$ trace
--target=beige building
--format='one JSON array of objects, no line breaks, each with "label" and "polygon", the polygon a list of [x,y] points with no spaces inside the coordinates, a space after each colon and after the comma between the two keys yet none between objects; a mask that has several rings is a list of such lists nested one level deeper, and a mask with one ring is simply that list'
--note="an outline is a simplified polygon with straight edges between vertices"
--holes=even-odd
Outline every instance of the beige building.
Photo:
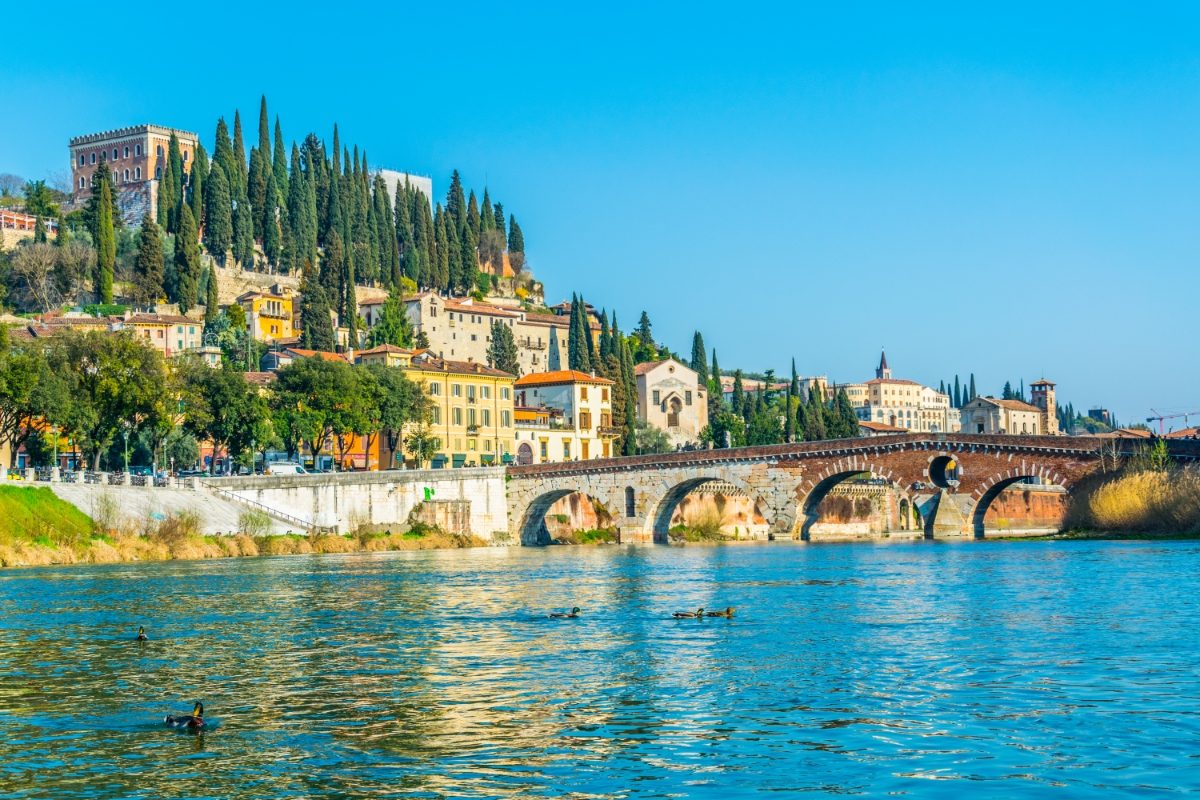
[{"label": "beige building", "polygon": [[614,456],[612,441],[620,434],[612,423],[611,406],[613,381],[571,370],[526,374],[515,382],[516,397],[515,416],[516,420],[515,447],[517,464],[529,464],[587,460]]},{"label": "beige building", "polygon": [[689,367],[672,358],[660,361],[644,363],[635,366],[638,416],[640,420],[666,432],[672,445],[679,447],[689,443],[700,443],[700,433],[708,424],[707,390],[700,385],[698,374]]},{"label": "beige building", "polygon": [[997,399],[993,397],[978,397],[962,406],[960,410],[962,431],[967,433],[1027,435],[1059,435],[1054,384],[1043,379],[1031,384],[1031,404],[1018,400]]},{"label": "beige building", "polygon": [[[426,351],[416,351],[403,368],[407,377],[421,386],[432,402],[431,421],[432,434],[440,440],[441,447],[432,460],[433,467],[489,466],[508,462],[515,437],[513,420],[514,376],[476,362],[439,359]],[[394,353],[384,353],[383,362],[399,365]],[[373,351],[363,351],[358,358],[369,363]]]},{"label": "beige building", "polygon": [[957,432],[959,428],[959,415],[951,406],[950,399],[947,395],[911,380],[895,379],[883,353],[875,378],[864,383],[840,385],[834,388],[845,391],[860,420],[916,432]]},{"label": "beige building", "polygon": [[186,316],[142,313],[129,315],[124,319],[113,324],[113,330],[131,330],[137,338],[158,350],[166,357],[172,357],[181,353],[201,350],[203,343],[203,322]]},{"label": "beige building", "polygon": [[142,215],[147,212],[156,217],[158,184],[168,167],[170,137],[174,133],[179,143],[185,175],[190,172],[198,140],[195,133],[156,125],[145,124],[71,138],[69,143],[71,156],[73,200],[77,206],[91,197],[93,176],[100,164],[108,163],[117,193],[115,200],[121,211],[122,219],[128,224],[140,224]]},{"label": "beige building", "polygon": [[[558,347],[558,366],[565,367],[568,362],[568,342],[569,318],[553,314],[529,312],[519,308],[509,308],[469,299],[446,298],[430,291],[405,299],[407,313],[415,333],[424,333],[429,343],[429,350],[443,358],[470,359],[486,364],[493,322],[507,325],[512,330],[518,353],[518,361],[522,375],[548,371],[552,363],[550,351],[553,343]],[[377,323],[383,299],[359,307],[369,328]],[[599,326],[591,323],[593,340],[598,340]]]}]

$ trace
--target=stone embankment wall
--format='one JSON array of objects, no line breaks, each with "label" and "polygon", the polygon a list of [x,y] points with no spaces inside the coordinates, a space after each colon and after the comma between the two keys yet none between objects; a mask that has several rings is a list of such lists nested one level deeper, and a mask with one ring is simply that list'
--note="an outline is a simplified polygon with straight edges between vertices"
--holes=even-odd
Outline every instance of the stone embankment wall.
[{"label": "stone embankment wall", "polygon": [[[248,507],[201,489],[121,486],[57,482],[53,483],[27,483],[23,485],[49,487],[58,497],[74,505],[94,520],[107,524],[115,529],[137,531],[152,529],[154,523],[181,513],[194,513],[198,519],[201,533],[207,535],[238,533],[241,517]],[[265,533],[305,533],[284,521],[272,518]]]},{"label": "stone embankment wall", "polygon": [[994,537],[1028,534],[1041,534],[1060,530],[1067,510],[1069,496],[1065,490],[1052,486],[1014,486],[1003,491],[991,504],[984,519],[987,536]]},{"label": "stone embankment wall", "polygon": [[[464,523],[462,505],[444,509],[429,519],[454,518],[454,527],[463,528],[485,540],[506,541],[509,526],[503,467],[444,470],[400,470],[309,475],[237,477],[205,479],[202,483],[209,489],[222,492],[261,508],[301,521],[304,525],[335,529],[339,533],[349,533],[365,526],[373,527],[404,526],[418,506],[428,501],[438,504],[449,501],[466,502],[470,508]],[[430,511],[417,511],[424,520]]]}]

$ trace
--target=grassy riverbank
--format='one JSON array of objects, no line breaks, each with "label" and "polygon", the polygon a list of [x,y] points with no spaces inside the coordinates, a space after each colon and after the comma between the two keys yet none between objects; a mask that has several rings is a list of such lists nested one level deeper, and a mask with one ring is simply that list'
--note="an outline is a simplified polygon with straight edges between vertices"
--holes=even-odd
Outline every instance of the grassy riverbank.
[{"label": "grassy riverbank", "polygon": [[43,566],[61,564],[180,560],[315,553],[339,553],[462,548],[487,545],[477,537],[451,534],[426,526],[416,526],[407,532],[365,531],[351,535],[323,535],[317,536],[256,534],[253,515],[247,514],[248,530],[233,536],[208,536],[199,534],[199,520],[186,514],[170,516],[137,530],[127,527],[123,529],[102,526],[46,488],[0,487],[0,567]]},{"label": "grassy riverbank", "polygon": [[1094,477],[1076,488],[1064,522],[1066,535],[1081,536],[1113,536],[1145,538],[1192,538],[1200,535],[1200,472],[1193,468],[1166,467],[1157,469],[1139,468],[1135,466],[1127,471]]}]

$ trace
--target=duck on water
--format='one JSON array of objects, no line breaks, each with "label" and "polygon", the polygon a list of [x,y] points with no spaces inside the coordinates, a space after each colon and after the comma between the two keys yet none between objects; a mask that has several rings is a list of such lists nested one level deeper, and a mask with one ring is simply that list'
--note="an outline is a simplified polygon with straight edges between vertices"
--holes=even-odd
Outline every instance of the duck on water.
[{"label": "duck on water", "polygon": [[204,728],[205,722],[203,718],[204,708],[203,703],[196,701],[191,715],[167,715],[164,720],[164,724],[169,727],[182,729],[197,730]]}]

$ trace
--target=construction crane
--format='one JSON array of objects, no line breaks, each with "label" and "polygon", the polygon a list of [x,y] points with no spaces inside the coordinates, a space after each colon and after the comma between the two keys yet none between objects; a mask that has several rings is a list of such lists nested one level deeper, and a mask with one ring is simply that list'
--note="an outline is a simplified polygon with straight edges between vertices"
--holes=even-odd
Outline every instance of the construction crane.
[{"label": "construction crane", "polygon": [[1155,409],[1150,408],[1154,415],[1146,418],[1147,423],[1158,421],[1160,436],[1165,434],[1164,421],[1170,419],[1183,418],[1185,426],[1187,425],[1188,417],[1193,416],[1200,415],[1200,411],[1192,411],[1170,414],[1162,414]]}]

